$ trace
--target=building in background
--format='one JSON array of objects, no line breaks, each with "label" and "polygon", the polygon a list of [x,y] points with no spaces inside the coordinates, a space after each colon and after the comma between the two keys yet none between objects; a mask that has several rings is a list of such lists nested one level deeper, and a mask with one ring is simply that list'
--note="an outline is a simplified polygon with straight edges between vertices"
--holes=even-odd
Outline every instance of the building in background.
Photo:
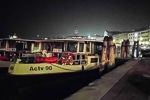
[{"label": "building in background", "polygon": [[130,45],[133,45],[134,41],[139,41],[139,44],[142,45],[150,45],[150,27],[148,28],[144,28],[136,30],[130,31],[121,31],[123,32],[115,31],[107,31],[107,29],[104,33],[104,36],[113,36],[114,41],[118,46],[121,45],[122,41],[125,40],[129,39],[130,43]]},{"label": "building in background", "polygon": [[119,52],[121,48],[121,45],[123,40],[127,40],[127,38],[130,42],[130,48],[132,52],[132,46],[134,45],[134,41],[139,41],[140,48],[143,49],[150,49],[150,27],[146,28],[144,28],[136,30],[128,31],[120,31],[122,32],[118,31],[110,31],[106,30],[104,33],[104,36],[113,36],[113,40],[116,45],[117,49],[117,52]]}]

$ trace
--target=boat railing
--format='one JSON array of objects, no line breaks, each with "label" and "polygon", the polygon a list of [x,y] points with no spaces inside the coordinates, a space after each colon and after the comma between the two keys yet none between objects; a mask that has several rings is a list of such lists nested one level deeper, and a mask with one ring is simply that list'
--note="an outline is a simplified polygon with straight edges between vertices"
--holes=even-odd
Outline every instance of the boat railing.
[{"label": "boat railing", "polygon": [[55,53],[57,52],[50,52],[46,54],[48,55],[44,55],[40,52],[35,52],[37,53],[23,53],[21,57],[20,58],[19,64],[20,63],[56,63],[62,65],[62,64],[69,65],[84,65],[88,63],[88,61],[87,57],[90,56],[95,56],[97,55],[93,55],[78,53],[65,52],[61,52]]}]

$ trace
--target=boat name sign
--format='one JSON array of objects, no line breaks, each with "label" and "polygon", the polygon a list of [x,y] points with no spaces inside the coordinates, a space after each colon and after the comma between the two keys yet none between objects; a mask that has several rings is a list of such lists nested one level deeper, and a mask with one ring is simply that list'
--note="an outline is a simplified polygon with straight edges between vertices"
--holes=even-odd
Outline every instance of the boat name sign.
[{"label": "boat name sign", "polygon": [[44,67],[38,66],[37,67],[33,66],[35,67],[31,66],[29,70],[30,71],[37,71],[48,70],[52,70],[52,66],[46,66]]}]

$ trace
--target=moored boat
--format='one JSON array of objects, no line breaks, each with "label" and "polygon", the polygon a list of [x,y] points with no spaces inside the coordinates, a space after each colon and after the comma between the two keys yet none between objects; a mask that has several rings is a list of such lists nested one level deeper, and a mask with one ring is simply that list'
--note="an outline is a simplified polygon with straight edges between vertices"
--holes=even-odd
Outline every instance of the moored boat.
[{"label": "moored boat", "polygon": [[[17,62],[10,65],[9,69],[9,73],[13,75],[36,75],[51,74],[70,73],[87,71],[95,69],[101,69],[101,61],[103,44],[103,40],[91,39],[90,39],[86,37],[77,36],[75,37],[71,37],[63,39],[58,39],[44,40],[43,42],[49,45],[41,45],[42,47],[45,46],[43,50],[40,52],[35,52],[31,54],[33,56],[28,56],[28,54],[23,55],[25,56],[17,60]],[[102,69],[104,69],[103,66]],[[99,70],[102,71],[104,70]]]},{"label": "moored boat", "polygon": [[[113,68],[115,64],[114,57],[115,57],[114,53],[113,44],[108,43],[108,47],[106,47],[105,46],[103,41],[103,37],[100,41],[100,39],[96,39],[80,36],[72,36],[74,37],[69,37],[61,39],[39,40],[33,43],[32,44],[31,48],[32,52],[28,53],[23,53],[21,57],[15,62],[11,64],[10,65],[8,71],[9,74],[12,80],[18,84],[18,83],[23,86],[26,85],[32,85],[43,82],[43,81],[62,80],[64,77],[65,79],[72,78],[78,76],[78,77],[91,75],[98,76],[99,77],[103,71],[104,72],[109,67]],[[104,40],[109,40],[106,42],[110,42],[112,41],[112,37],[104,37]],[[113,53],[110,56],[109,53]],[[112,47],[110,49],[109,46],[110,46]],[[101,63],[104,62],[106,63]]]},{"label": "moored boat", "polygon": [[14,61],[16,61],[16,59],[21,57],[22,55],[22,53],[27,52],[31,52],[31,46],[32,42],[35,42],[28,39],[14,38],[3,38],[1,39],[0,40],[0,68],[8,68],[10,64]]}]

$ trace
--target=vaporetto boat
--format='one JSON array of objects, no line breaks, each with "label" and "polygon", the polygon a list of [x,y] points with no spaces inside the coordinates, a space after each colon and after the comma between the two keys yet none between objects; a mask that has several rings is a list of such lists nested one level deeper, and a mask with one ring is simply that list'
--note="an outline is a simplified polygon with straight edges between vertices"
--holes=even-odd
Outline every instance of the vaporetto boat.
[{"label": "vaporetto boat", "polygon": [[24,39],[18,38],[4,38],[0,39],[0,68],[8,68],[12,62],[17,60],[16,59],[21,57],[22,55],[22,53],[27,52],[31,52],[31,45],[34,41],[35,43],[35,40]]},{"label": "vaporetto boat", "polygon": [[[112,40],[112,37],[106,37],[103,39],[92,39],[87,37],[81,36],[72,36],[74,37],[69,37],[61,39],[53,39],[40,41],[37,47],[37,43],[32,45],[33,52],[31,53],[25,53],[21,55],[23,56],[14,63],[10,64],[9,71],[8,69],[9,74],[16,75],[43,75],[48,74],[73,73],[78,72],[89,71],[94,69],[98,69],[99,72],[104,71],[106,68],[105,64],[107,64],[107,66],[112,66],[113,68],[115,64],[114,51],[114,44]],[[109,53],[107,52],[108,48],[106,47],[109,47]],[[38,46],[38,50],[36,50],[37,48]],[[109,59],[107,58],[109,55]],[[108,44],[107,46],[105,45]]]}]

